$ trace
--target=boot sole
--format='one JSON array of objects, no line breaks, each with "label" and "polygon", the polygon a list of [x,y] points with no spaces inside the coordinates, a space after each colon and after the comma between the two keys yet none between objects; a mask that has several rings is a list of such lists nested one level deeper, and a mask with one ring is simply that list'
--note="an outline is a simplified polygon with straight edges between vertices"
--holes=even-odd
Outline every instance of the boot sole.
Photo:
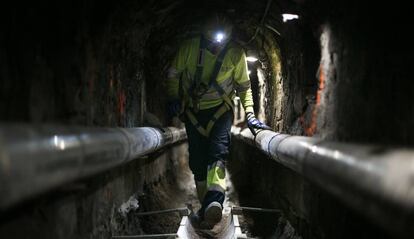
[{"label": "boot sole", "polygon": [[213,225],[214,225],[221,221],[222,217],[222,208],[219,202],[213,202],[206,208],[204,216],[204,219],[208,224]]}]

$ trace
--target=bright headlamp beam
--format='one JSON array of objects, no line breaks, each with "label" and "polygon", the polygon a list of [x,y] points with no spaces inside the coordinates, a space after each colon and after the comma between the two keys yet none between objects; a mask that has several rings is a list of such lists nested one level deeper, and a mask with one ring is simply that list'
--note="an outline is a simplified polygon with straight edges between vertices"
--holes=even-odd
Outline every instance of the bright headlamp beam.
[{"label": "bright headlamp beam", "polygon": [[283,20],[283,22],[290,21],[288,20],[298,19],[299,17],[298,15],[294,14],[282,14]]},{"label": "bright headlamp beam", "polygon": [[224,40],[224,34],[220,32],[218,33],[216,33],[215,37],[215,41],[219,43],[222,42],[223,38]]},{"label": "bright headlamp beam", "polygon": [[246,56],[246,60],[249,62],[256,62],[258,59],[257,58],[252,56],[248,56],[247,58]]}]

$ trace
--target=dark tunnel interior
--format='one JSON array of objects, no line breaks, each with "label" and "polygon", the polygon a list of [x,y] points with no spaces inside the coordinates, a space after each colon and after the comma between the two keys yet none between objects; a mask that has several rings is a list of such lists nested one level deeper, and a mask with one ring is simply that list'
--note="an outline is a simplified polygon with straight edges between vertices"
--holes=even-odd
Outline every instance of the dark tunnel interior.
[{"label": "dark tunnel interior", "polygon": [[[341,143],[376,145],[385,145],[378,154],[392,147],[412,148],[414,144],[414,104],[412,98],[414,87],[412,78],[414,58],[410,19],[412,13],[408,3],[314,0],[230,0],[226,1],[164,0],[117,1],[103,0],[9,2],[0,9],[0,124],[55,125],[117,128],[183,126],[180,122],[170,120],[167,115],[165,85],[167,71],[180,43],[191,36],[199,35],[200,23],[214,11],[224,12],[234,23],[232,40],[242,46],[247,55],[257,57],[258,61],[248,63],[256,115],[276,132],[292,135],[314,137]],[[140,212],[182,207],[188,201],[194,199],[191,173],[188,169],[186,142],[101,172],[65,183],[26,199],[7,209],[0,208],[0,238],[110,238],[115,235],[174,233],[180,222],[179,215],[139,216]],[[309,179],[271,160],[264,154],[238,140],[233,140],[228,166],[234,200],[242,206],[281,209],[281,214],[244,214],[241,223],[251,238],[413,238],[413,228],[413,210],[405,211],[402,220],[386,226],[381,222],[393,220],[388,218],[379,223],[329,193]],[[121,212],[119,208],[134,198],[140,203],[136,210]],[[233,124],[245,128],[244,116],[239,111]],[[8,182],[7,173],[0,173],[0,182]],[[285,20],[283,14],[295,14],[297,19]],[[414,187],[411,178],[408,193],[411,197]],[[1,159],[0,170],[6,172],[7,166]],[[3,151],[1,142],[9,139],[0,137],[0,155]]]}]

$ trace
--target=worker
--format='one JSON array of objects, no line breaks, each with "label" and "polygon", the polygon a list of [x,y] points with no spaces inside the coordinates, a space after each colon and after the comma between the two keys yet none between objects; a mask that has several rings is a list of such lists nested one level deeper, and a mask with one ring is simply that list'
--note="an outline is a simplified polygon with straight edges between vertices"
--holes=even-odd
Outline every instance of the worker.
[{"label": "worker", "polygon": [[231,40],[233,25],[222,13],[214,13],[203,25],[200,35],[187,40],[181,44],[168,72],[168,78],[166,82],[167,92],[169,99],[168,107],[170,116],[178,116],[184,122],[188,138],[189,164],[195,179],[197,194],[201,204],[201,209],[189,216],[194,227],[211,228],[221,220],[226,187],[225,176],[225,162],[229,152],[230,140],[230,132],[233,121],[233,98],[238,95],[246,113],[247,125],[254,135],[259,129],[271,129],[266,125],[258,120],[254,116],[252,95],[245,54],[243,48]]}]

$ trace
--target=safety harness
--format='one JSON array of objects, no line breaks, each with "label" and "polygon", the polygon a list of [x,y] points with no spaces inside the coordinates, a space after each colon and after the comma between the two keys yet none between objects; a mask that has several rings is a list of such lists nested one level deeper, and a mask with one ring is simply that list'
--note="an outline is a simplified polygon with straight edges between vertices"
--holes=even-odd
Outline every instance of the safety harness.
[{"label": "safety harness", "polygon": [[[233,108],[233,103],[230,96],[226,94],[222,87],[217,83],[217,77],[220,71],[223,61],[228,49],[229,44],[227,43],[220,52],[216,60],[208,85],[201,81],[203,71],[204,57],[205,52],[207,43],[205,39],[201,35],[200,40],[200,47],[199,54],[197,60],[197,65],[195,75],[191,85],[189,89],[182,89],[183,84],[180,82],[180,88],[184,94],[188,94],[192,101],[192,108],[188,107],[188,103],[184,103],[186,107],[183,107],[185,114],[190,121],[202,136],[208,137],[214,125],[219,118],[225,113],[229,110]],[[201,125],[197,119],[194,114],[199,111],[199,102],[201,98],[212,86],[215,89],[223,100],[223,103],[219,109],[215,113],[207,124],[205,128]]]}]

